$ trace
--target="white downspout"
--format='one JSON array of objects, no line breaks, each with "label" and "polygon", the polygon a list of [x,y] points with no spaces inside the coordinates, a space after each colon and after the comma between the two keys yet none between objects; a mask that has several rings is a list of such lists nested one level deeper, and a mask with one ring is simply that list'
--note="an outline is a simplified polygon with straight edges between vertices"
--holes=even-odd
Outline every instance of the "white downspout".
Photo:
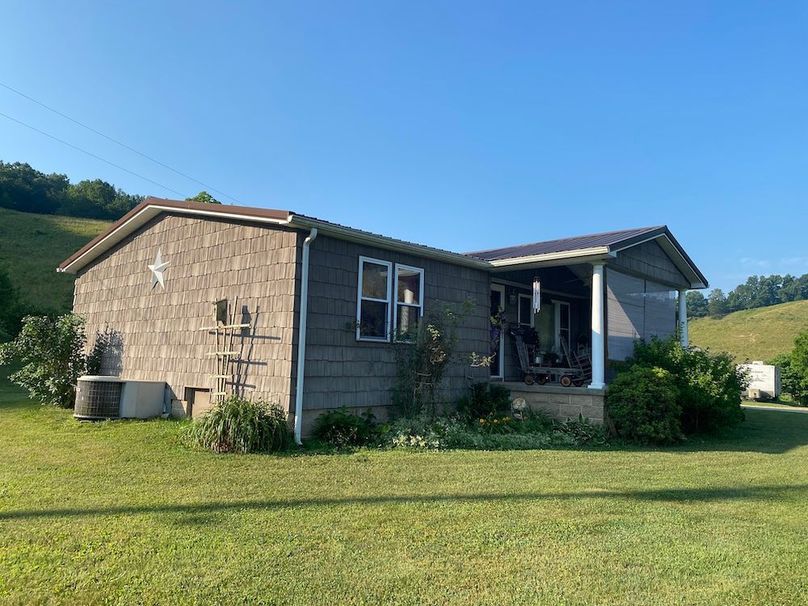
[{"label": "white downspout", "polygon": [[306,352],[307,315],[308,299],[309,261],[310,244],[316,239],[318,232],[317,228],[312,228],[310,233],[303,242],[299,323],[297,361],[294,428],[294,437],[296,444],[302,445],[302,428],[303,398]]}]

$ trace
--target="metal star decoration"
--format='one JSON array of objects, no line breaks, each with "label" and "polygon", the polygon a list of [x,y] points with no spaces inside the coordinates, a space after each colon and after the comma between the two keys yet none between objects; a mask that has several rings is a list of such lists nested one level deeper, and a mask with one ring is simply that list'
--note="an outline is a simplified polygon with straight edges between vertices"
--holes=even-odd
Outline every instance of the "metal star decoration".
[{"label": "metal star decoration", "polygon": [[148,269],[152,271],[152,289],[159,283],[162,288],[165,289],[164,278],[164,272],[169,262],[163,262],[161,254],[161,250],[158,249],[157,255],[153,264],[148,265]]}]

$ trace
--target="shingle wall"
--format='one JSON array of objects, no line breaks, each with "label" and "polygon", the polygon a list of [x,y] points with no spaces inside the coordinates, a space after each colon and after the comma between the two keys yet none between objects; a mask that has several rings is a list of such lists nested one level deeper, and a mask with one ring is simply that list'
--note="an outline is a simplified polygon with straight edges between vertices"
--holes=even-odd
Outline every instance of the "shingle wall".
[{"label": "shingle wall", "polygon": [[609,265],[660,282],[679,288],[687,288],[690,284],[656,241],[650,241],[619,252],[614,260],[609,260]]},{"label": "shingle wall", "polygon": [[[459,308],[465,300],[473,303],[459,330],[458,357],[466,358],[471,352],[487,355],[489,346],[489,277],[487,272],[361,245],[320,235],[312,244],[310,260],[309,304],[304,408],[317,410],[340,407],[366,407],[390,404],[392,388],[396,370],[392,343],[357,342],[355,330],[359,255],[424,268],[425,298],[425,315],[449,303]],[[444,397],[452,399],[460,395],[468,384],[468,377],[483,381],[488,375],[488,368],[472,368],[466,363],[454,363],[447,374]]]},{"label": "shingle wall", "polygon": [[[239,311],[245,306],[245,319],[254,325],[251,333],[237,340],[235,349],[242,351],[245,363],[233,365],[239,389],[247,395],[273,400],[288,408],[291,400],[296,294],[295,278],[299,253],[299,233],[281,227],[259,226],[171,215],[161,215],[80,272],[75,283],[74,311],[87,319],[88,338],[92,344],[94,332],[108,326],[116,332],[120,343],[105,356],[103,372],[132,379],[165,380],[177,399],[183,399],[185,387],[209,387],[215,366],[212,357],[205,355],[214,349],[212,335],[198,329],[214,324],[213,301],[226,298],[232,304],[237,296]],[[146,265],[153,264],[158,248],[168,266],[165,272],[165,288],[151,286],[152,274]]]}]

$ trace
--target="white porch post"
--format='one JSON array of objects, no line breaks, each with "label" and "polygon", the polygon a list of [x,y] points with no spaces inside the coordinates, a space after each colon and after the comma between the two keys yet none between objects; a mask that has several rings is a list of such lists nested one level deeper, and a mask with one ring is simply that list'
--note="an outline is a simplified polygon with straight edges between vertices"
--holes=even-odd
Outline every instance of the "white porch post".
[{"label": "white porch post", "polygon": [[687,293],[686,289],[678,290],[678,302],[679,306],[678,319],[678,323],[680,342],[683,347],[688,347],[689,343],[688,332],[687,303],[686,297]]},{"label": "white porch post", "polygon": [[593,263],[593,268],[591,292],[591,333],[592,355],[592,381],[588,387],[592,389],[601,389],[605,387],[604,373],[605,361],[604,306],[604,265],[600,263]]}]

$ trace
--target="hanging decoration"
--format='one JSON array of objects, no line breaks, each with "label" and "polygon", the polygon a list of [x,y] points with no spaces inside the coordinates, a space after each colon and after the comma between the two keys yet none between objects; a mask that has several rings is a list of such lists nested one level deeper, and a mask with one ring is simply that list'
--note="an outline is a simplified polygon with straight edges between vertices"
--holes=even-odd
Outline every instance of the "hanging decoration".
[{"label": "hanging decoration", "polygon": [[532,305],[534,313],[539,313],[541,306],[541,285],[540,281],[538,277],[534,277],[533,281],[532,298]]}]

